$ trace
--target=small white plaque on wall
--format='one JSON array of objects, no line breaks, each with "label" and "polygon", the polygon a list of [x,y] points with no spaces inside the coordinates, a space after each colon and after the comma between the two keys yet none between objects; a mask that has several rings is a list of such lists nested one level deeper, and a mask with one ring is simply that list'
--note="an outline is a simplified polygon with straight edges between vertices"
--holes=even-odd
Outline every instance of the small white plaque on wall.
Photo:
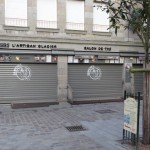
[{"label": "small white plaque on wall", "polygon": [[68,56],[68,63],[73,63],[73,56]]},{"label": "small white plaque on wall", "polygon": [[46,55],[46,62],[52,62],[52,58],[51,55]]},{"label": "small white plaque on wall", "polygon": [[84,63],[89,63],[89,59],[84,59]]},{"label": "small white plaque on wall", "polygon": [[74,63],[78,63],[79,62],[78,59],[74,58]]}]

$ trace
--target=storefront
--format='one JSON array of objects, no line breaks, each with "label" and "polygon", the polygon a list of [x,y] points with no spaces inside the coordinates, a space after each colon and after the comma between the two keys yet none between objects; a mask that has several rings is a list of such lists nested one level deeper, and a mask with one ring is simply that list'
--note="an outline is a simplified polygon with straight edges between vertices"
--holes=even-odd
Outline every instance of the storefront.
[{"label": "storefront", "polygon": [[24,102],[22,103],[35,102],[57,102],[57,64],[51,62],[51,55],[43,54],[45,53],[44,51],[35,53],[34,51],[30,51],[29,54],[24,54],[28,51],[23,50],[25,51],[19,52],[13,51],[10,53],[4,54],[6,53],[1,53],[0,56],[0,82],[1,80],[0,89],[0,103],[11,103],[15,102],[17,103]]},{"label": "storefront", "polygon": [[[55,43],[46,44],[48,43],[28,42],[5,42],[0,44],[0,78],[1,82],[0,87],[0,103],[26,103],[31,102],[35,103],[42,102],[46,102],[57,103],[70,101],[73,102],[83,101],[84,102],[93,102],[107,100],[122,100],[124,87],[123,89],[124,80],[123,82],[124,75],[123,71],[125,62],[130,62],[132,59],[132,63],[136,67],[142,67],[142,61],[140,61],[139,56],[143,57],[143,53],[139,55],[139,52],[135,52],[116,50],[114,46],[98,45],[90,46],[92,45],[72,44],[64,44],[60,43],[54,44]],[[134,82],[135,84],[135,92],[142,91],[143,78],[141,74],[135,74]]]},{"label": "storefront", "polygon": [[89,63],[91,64],[69,64],[68,68],[69,80],[69,85],[71,86],[73,95],[73,102],[78,101],[94,101],[116,99],[116,100],[121,99],[122,95],[122,64],[93,64]]}]

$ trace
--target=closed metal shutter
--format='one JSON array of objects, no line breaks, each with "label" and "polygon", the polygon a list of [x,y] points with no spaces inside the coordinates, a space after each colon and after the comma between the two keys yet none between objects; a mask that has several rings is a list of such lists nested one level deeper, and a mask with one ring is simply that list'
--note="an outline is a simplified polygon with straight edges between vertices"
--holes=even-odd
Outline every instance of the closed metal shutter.
[{"label": "closed metal shutter", "polygon": [[47,101],[50,102],[55,102],[57,98],[57,75],[56,64],[7,64],[3,63],[5,64],[0,64],[0,103],[9,103],[15,101],[23,101],[28,102],[26,101],[41,102]]},{"label": "closed metal shutter", "polygon": [[[106,64],[69,64],[68,69],[69,85],[71,86],[73,93],[73,100],[84,99],[94,100],[98,100],[102,98],[118,98],[122,97],[122,65]],[[91,66],[93,66],[93,65],[101,70],[101,75],[100,79],[93,79],[88,75],[88,71]]]},{"label": "closed metal shutter", "polygon": [[[134,81],[135,91],[136,93],[139,92],[143,93],[143,73],[137,72],[138,73],[134,73]],[[136,64],[132,66],[135,68],[143,68],[143,65],[141,64]]]}]

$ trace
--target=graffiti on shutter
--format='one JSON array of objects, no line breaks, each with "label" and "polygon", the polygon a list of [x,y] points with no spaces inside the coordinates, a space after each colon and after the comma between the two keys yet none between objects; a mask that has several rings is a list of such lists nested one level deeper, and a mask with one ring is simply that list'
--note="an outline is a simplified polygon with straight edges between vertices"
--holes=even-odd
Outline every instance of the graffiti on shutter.
[{"label": "graffiti on shutter", "polygon": [[88,76],[93,80],[100,80],[100,79],[102,76],[102,72],[100,68],[96,66],[93,65],[89,67],[87,71],[87,76]]},{"label": "graffiti on shutter", "polygon": [[30,80],[31,76],[31,70],[28,66],[24,66],[20,64],[16,66],[15,66],[13,74],[14,75],[20,80]]}]

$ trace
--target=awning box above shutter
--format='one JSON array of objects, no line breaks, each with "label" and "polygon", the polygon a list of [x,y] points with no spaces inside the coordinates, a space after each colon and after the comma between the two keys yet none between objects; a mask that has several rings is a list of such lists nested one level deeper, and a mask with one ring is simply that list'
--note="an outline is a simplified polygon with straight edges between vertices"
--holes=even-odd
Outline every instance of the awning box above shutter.
[{"label": "awning box above shutter", "polygon": [[50,55],[51,53],[51,51],[39,50],[12,50],[8,49],[10,50],[4,49],[0,49],[0,54],[46,54]]},{"label": "awning box above shutter", "polygon": [[74,50],[72,49],[55,49],[53,50],[52,51],[52,55],[71,55],[69,56],[75,55],[74,52]]}]

